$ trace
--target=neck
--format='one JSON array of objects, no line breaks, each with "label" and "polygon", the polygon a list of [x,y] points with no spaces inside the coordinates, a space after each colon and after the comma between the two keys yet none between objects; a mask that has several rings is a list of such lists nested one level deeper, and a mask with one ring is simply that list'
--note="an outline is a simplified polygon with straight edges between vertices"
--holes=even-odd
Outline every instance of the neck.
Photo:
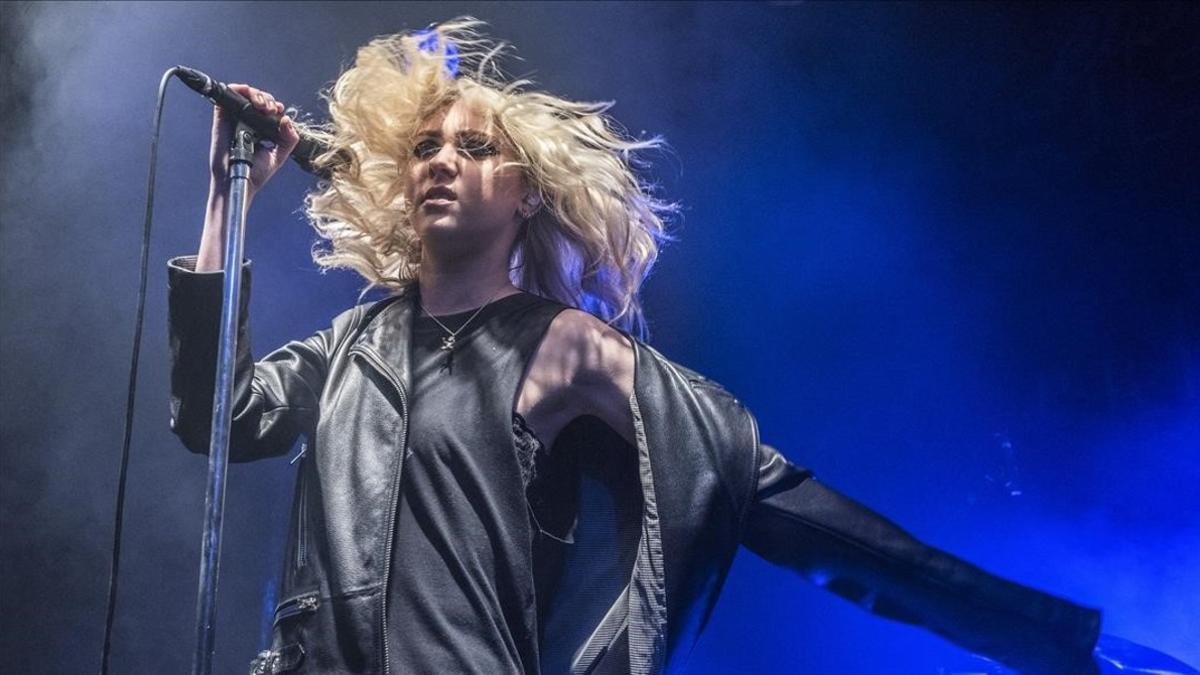
[{"label": "neck", "polygon": [[422,263],[417,276],[422,305],[428,313],[436,315],[450,314],[473,309],[518,290],[510,281],[505,269],[479,265],[477,260],[471,265],[454,265],[426,259]]}]

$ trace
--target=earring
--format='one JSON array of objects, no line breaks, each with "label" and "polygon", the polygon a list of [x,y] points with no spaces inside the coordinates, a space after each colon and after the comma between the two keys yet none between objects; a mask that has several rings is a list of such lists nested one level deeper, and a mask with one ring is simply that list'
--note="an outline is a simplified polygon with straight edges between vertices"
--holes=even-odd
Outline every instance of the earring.
[{"label": "earring", "polygon": [[521,217],[527,220],[535,214],[541,203],[540,195],[534,194],[528,194],[523,200],[525,208],[521,210]]},{"label": "earring", "polygon": [[532,216],[533,210],[530,206],[527,200],[526,200],[521,208],[518,209],[518,214],[522,220],[528,220]]}]

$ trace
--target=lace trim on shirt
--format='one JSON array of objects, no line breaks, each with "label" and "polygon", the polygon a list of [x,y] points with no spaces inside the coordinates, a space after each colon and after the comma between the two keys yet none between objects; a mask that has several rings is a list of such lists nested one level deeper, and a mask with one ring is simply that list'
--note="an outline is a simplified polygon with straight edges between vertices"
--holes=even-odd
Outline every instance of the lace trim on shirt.
[{"label": "lace trim on shirt", "polygon": [[525,419],[518,413],[513,411],[512,427],[518,462],[520,467],[523,487],[527,489],[536,477],[537,459],[547,452],[543,443],[529,427]]},{"label": "lace trim on shirt", "polygon": [[[573,516],[563,520],[564,515],[574,512],[574,508],[565,508],[565,503],[561,502],[562,496],[549,491],[551,486],[545,484],[535,485],[539,478],[538,469],[548,461],[548,451],[521,415],[514,411],[512,428],[517,457],[527,498],[527,504],[532,523],[539,533],[555,541],[565,544],[574,544],[574,532],[576,521]],[[562,475],[555,476],[552,468],[541,483],[562,481]],[[543,523],[552,526],[548,530]],[[556,509],[555,504],[563,505]],[[554,486],[560,489],[564,486]]]}]

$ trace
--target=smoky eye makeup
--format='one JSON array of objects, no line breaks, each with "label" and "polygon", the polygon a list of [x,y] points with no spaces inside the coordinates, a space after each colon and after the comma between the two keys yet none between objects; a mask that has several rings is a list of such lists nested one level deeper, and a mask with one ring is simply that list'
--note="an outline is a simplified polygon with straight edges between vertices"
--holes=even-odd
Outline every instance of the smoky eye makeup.
[{"label": "smoky eye makeup", "polygon": [[[499,149],[488,135],[478,132],[469,131],[458,134],[455,145],[458,152],[470,159],[480,159],[499,154]],[[441,149],[442,143],[439,137],[429,136],[417,141],[413,148],[412,153],[415,158],[422,160],[432,157]]]},{"label": "smoky eye makeup", "polygon": [[477,133],[466,133],[460,135],[457,144],[458,149],[467,156],[475,158],[479,158],[496,155],[498,151],[495,145],[488,136]]},{"label": "smoky eye makeup", "polygon": [[418,141],[413,147],[412,153],[415,158],[420,159],[427,159],[437,153],[441,145],[440,141],[430,137],[428,137]]}]

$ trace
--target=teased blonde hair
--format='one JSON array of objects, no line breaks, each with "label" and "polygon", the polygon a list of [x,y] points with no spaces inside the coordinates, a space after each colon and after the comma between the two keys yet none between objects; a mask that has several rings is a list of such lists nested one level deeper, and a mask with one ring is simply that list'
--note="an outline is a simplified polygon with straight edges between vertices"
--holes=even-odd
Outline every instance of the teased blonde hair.
[{"label": "teased blonde hair", "polygon": [[511,255],[510,278],[518,288],[588,311],[611,324],[645,337],[645,325],[638,289],[651,270],[662,243],[673,238],[666,232],[664,218],[679,211],[676,205],[656,199],[634,171],[645,166],[633,153],[663,147],[661,138],[631,139],[606,113],[613,103],[574,102],[542,92],[525,90],[529,80],[504,81],[496,62],[509,46],[490,41],[477,32],[483,23],[465,16],[427,30],[380,36],[358,50],[355,61],[322,96],[329,104],[331,123],[303,128],[330,147],[313,164],[330,173],[305,200],[305,213],[327,245],[314,248],[314,261],[323,268],[351,268],[370,283],[399,291],[416,279],[422,250],[403,191],[412,144],[425,119],[461,99],[488,117],[531,188],[541,196],[542,206],[522,227]]}]

